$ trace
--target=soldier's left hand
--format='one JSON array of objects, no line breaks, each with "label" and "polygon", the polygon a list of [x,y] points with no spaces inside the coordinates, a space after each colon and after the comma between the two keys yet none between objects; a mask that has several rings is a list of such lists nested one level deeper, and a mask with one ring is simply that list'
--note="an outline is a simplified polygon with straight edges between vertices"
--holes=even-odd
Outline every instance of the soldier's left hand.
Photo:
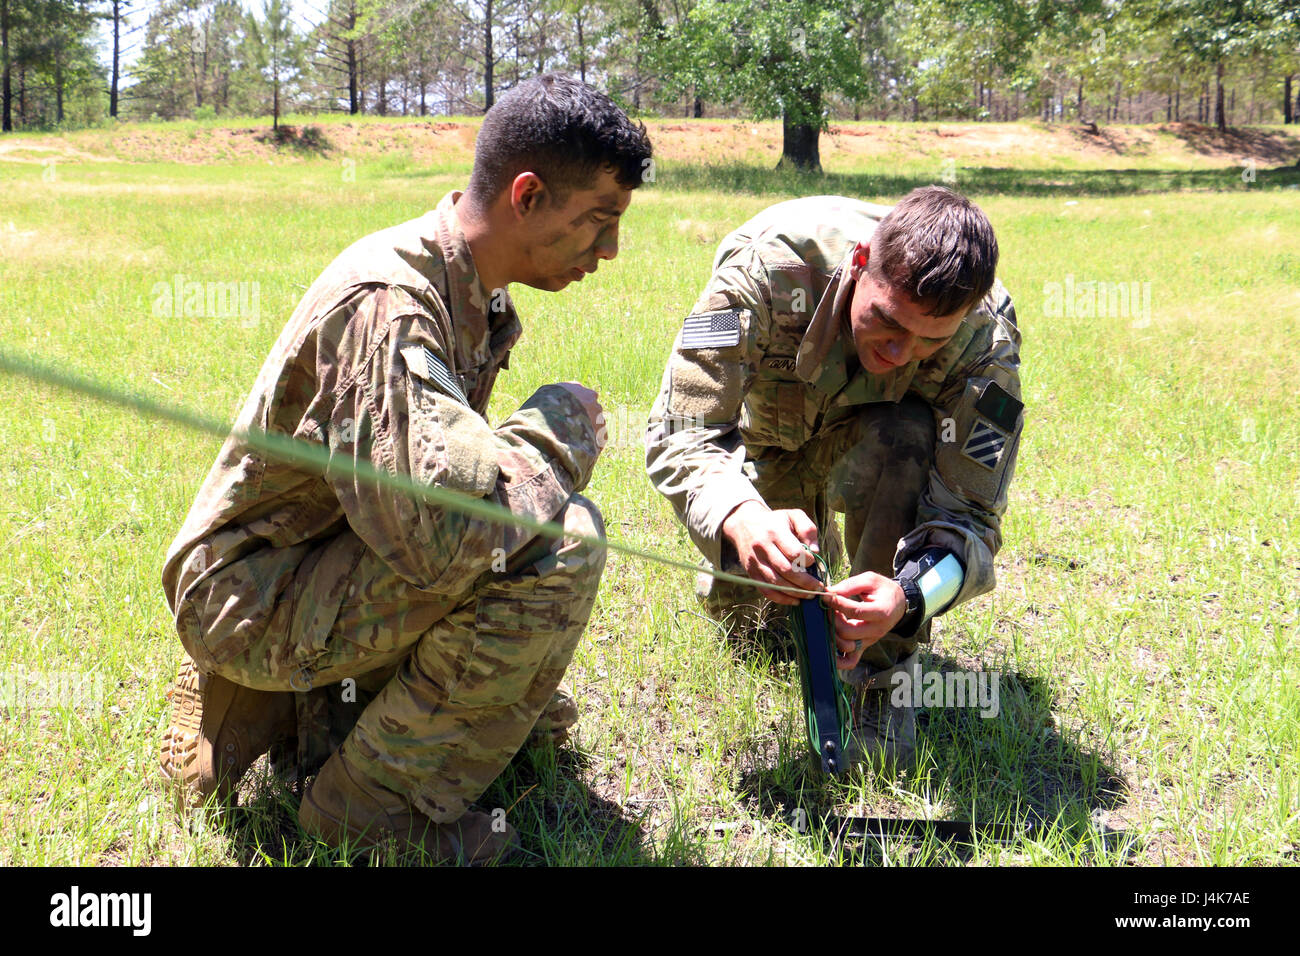
[{"label": "soldier's left hand", "polygon": [[850,669],[856,666],[865,650],[889,633],[901,620],[906,610],[906,600],[902,590],[896,581],[873,572],[866,572],[829,587],[823,601],[835,611],[836,642],[838,651],[836,662],[839,669]]}]

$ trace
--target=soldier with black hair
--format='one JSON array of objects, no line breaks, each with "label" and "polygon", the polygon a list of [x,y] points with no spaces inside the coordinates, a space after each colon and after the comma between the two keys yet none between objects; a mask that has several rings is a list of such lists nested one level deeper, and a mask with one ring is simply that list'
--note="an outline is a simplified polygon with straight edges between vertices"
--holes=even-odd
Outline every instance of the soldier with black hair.
[{"label": "soldier with black hair", "polygon": [[172,693],[172,720],[162,743],[162,771],[194,798],[231,797],[250,764],[269,750],[314,778],[299,811],[303,829],[333,846],[374,847],[390,835],[439,859],[481,862],[509,855],[519,841],[506,821],[469,809],[532,734],[561,736],[578,714],[560,682],[589,617],[604,563],[604,551],[569,537],[551,540],[358,480],[350,466],[315,474],[264,456],[238,438],[241,430],[264,430],[318,445],[344,466],[358,463],[495,503],[515,513],[590,537],[603,536],[602,515],[581,493],[603,446],[599,397],[577,382],[544,386],[495,428],[485,418],[493,384],[523,330],[506,288],[513,282],[555,292],[617,255],[620,219],[650,166],[651,148],[646,132],[602,93],[553,73],[521,84],[503,96],[483,118],[468,190],[451,192],[421,218],[366,236],[344,251],[312,285],[287,323],[167,556],[162,580],[186,655]]}]

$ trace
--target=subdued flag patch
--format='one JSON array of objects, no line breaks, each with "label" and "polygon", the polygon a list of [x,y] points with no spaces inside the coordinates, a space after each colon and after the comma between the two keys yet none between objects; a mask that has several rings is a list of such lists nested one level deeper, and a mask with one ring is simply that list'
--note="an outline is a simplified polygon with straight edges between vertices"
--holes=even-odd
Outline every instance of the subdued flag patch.
[{"label": "subdued flag patch", "polygon": [[446,365],[428,346],[423,346],[428,374],[438,388],[468,407],[470,404],[455,378]]},{"label": "subdued flag patch", "polygon": [[977,418],[961,451],[964,456],[991,471],[995,469],[1006,447],[1008,436],[982,419]]},{"label": "subdued flag patch", "polygon": [[718,349],[737,345],[740,339],[740,310],[727,310],[695,314],[687,317],[683,328],[681,347],[693,349]]}]

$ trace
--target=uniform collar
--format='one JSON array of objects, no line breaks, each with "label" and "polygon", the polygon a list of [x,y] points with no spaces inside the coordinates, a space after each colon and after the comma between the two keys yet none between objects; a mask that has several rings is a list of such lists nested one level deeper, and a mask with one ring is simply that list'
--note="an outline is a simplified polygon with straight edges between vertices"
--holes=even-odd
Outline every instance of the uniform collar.
[{"label": "uniform collar", "polygon": [[849,326],[848,308],[855,284],[849,266],[852,248],[837,268],[819,302],[803,338],[796,359],[796,374],[824,394],[835,397],[837,405],[853,405],[884,401],[898,401],[904,395],[917,367],[915,361],[886,374],[870,374],[858,364]]},{"label": "uniform collar", "polygon": [[441,199],[433,213],[434,224],[433,235],[444,265],[443,276],[429,275],[436,286],[439,279],[445,277],[445,284],[441,291],[450,316],[457,347],[456,361],[459,368],[468,368],[485,364],[491,358],[509,350],[521,335],[522,327],[506,289],[498,290],[494,296],[484,288],[477,272],[469,245],[459,225],[453,206],[463,194],[460,190],[450,192]]},{"label": "uniform collar", "polygon": [[851,249],[837,268],[815,309],[811,320],[802,340],[796,359],[796,375],[828,394],[833,394],[839,391],[847,382],[846,351],[844,345],[844,320],[854,284],[848,266]]}]

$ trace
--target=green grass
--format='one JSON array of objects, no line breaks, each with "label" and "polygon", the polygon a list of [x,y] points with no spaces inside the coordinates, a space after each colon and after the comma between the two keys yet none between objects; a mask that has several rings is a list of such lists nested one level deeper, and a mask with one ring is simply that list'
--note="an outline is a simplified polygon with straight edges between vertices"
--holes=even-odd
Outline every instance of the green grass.
[{"label": "green grass", "polygon": [[[794,665],[759,649],[727,646],[695,609],[691,576],[612,554],[592,621],[569,674],[584,711],[572,745],[523,752],[479,803],[507,809],[532,863],[1267,864],[1294,862],[1299,836],[1296,613],[1300,598],[1300,430],[1294,412],[1300,284],[1300,195],[1289,172],[1242,183],[1239,170],[1084,169],[957,169],[999,230],[1003,279],[1015,298],[1022,332],[1027,426],[998,562],[999,589],[938,621],[932,663],[1001,671],[1001,714],[990,720],[960,709],[924,712],[918,770],[899,777],[866,773],[828,786],[807,771]],[[177,818],[157,778],[155,756],[179,648],[160,588],[161,560],[217,450],[217,441],[27,382],[4,377],[0,517],[0,670],[11,683],[63,672],[94,676],[106,690],[102,708],[8,704],[0,721],[0,864],[339,863],[297,832],[290,794],[275,780],[252,781],[240,811]],[[301,291],[342,248],[365,233],[419,215],[467,177],[463,163],[426,169],[393,157],[359,161],[347,182],[337,160],[209,165],[60,163],[51,182],[37,165],[0,164],[0,340],[3,346],[148,397],[231,421]],[[690,560],[694,551],[643,473],[640,433],[676,328],[706,280],[715,243],[750,214],[791,195],[841,191],[882,202],[940,175],[928,156],[886,167],[848,167],[811,181],[753,166],[665,164],[627,213],[620,256],[578,287],[555,295],[514,290],[527,331],[493,397],[492,418],[498,421],[543,383],[575,379],[598,389],[619,427],[588,492],[604,512],[611,536]],[[847,845],[795,826],[797,809],[1039,823],[1035,836],[1013,846]],[[154,287],[175,277],[260,283],[257,320],[154,317]],[[1150,283],[1150,316],[1049,315],[1049,288],[1077,281]]]}]

